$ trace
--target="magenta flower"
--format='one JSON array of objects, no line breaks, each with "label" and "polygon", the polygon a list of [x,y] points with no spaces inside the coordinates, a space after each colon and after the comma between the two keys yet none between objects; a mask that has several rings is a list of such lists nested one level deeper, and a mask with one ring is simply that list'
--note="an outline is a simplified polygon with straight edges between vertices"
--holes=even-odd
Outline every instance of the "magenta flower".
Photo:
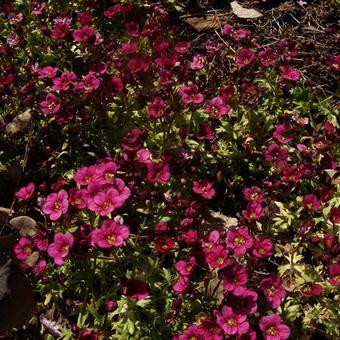
[{"label": "magenta flower", "polygon": [[182,85],[179,89],[178,91],[181,96],[182,100],[185,104],[199,104],[203,102],[204,100],[204,96],[200,93],[197,85],[189,81],[187,85]]},{"label": "magenta flower", "polygon": [[39,106],[41,111],[42,112],[47,115],[57,113],[60,109],[61,106],[60,101],[53,93],[48,93],[46,96],[45,100],[41,102]]},{"label": "magenta flower", "polygon": [[282,76],[284,79],[292,81],[298,81],[300,78],[300,72],[294,68],[288,65],[281,65],[279,68]]},{"label": "magenta flower", "polygon": [[313,297],[321,295],[323,293],[323,289],[321,285],[317,284],[309,283],[305,283],[301,290],[304,295],[309,297]]},{"label": "magenta flower", "polygon": [[236,63],[239,68],[242,68],[247,66],[253,62],[255,56],[254,53],[253,53],[246,48],[243,48],[236,54],[235,59]]},{"label": "magenta flower", "polygon": [[57,265],[61,265],[64,264],[65,260],[69,254],[70,248],[73,246],[74,240],[73,234],[67,233],[64,234],[59,232],[54,235],[54,242],[49,245],[47,251],[48,255],[54,259],[54,261]]},{"label": "magenta flower", "polygon": [[18,260],[25,260],[33,253],[33,249],[31,241],[27,238],[25,237],[21,237],[14,247],[14,252]]},{"label": "magenta flower", "polygon": [[213,184],[207,180],[202,180],[200,181],[193,181],[193,192],[200,195],[204,198],[207,199],[211,199],[215,196],[216,192],[214,188],[213,189]]},{"label": "magenta flower", "polygon": [[339,224],[340,222],[340,208],[334,207],[332,207],[329,214],[329,220],[334,224]]},{"label": "magenta flower", "polygon": [[247,320],[247,316],[245,315],[235,314],[231,308],[225,305],[222,309],[222,314],[217,317],[217,322],[218,326],[222,329],[227,336],[234,335],[238,334],[239,335],[243,334],[247,332],[249,328],[249,324]]},{"label": "magenta flower", "polygon": [[215,245],[211,250],[210,252],[206,254],[206,261],[211,268],[214,269],[218,268],[219,269],[225,268],[228,264],[229,263],[228,252],[226,248],[220,245]]},{"label": "magenta flower", "polygon": [[328,268],[329,272],[329,281],[331,285],[336,286],[340,286],[340,264],[334,263],[332,264],[330,264]]},{"label": "magenta flower", "polygon": [[175,267],[178,273],[182,276],[190,276],[192,273],[196,264],[196,259],[192,255],[188,261],[181,260],[179,261],[175,264]]},{"label": "magenta flower", "polygon": [[294,136],[293,135],[292,127],[290,125],[286,124],[280,124],[276,126],[276,129],[273,134],[273,137],[277,140],[282,144],[287,144],[291,141],[292,141]]},{"label": "magenta flower", "polygon": [[275,144],[270,144],[265,152],[264,157],[266,161],[271,162],[281,167],[287,164],[288,154],[288,150],[285,148],[281,148],[279,145]]},{"label": "magenta flower", "polygon": [[21,188],[15,193],[15,197],[21,202],[25,202],[29,200],[32,196],[35,190],[35,186],[33,182],[32,182]]},{"label": "magenta flower", "polygon": [[44,214],[49,215],[50,220],[53,221],[57,220],[62,215],[66,213],[69,205],[68,196],[67,192],[65,190],[61,190],[57,193],[53,193],[48,196],[45,202],[42,206],[42,210]]},{"label": "magenta flower", "polygon": [[167,253],[176,248],[176,243],[172,238],[168,237],[169,238],[156,237],[154,242],[155,244],[155,249],[158,253],[163,254]]},{"label": "magenta flower", "polygon": [[66,39],[68,33],[70,29],[72,23],[72,19],[71,19],[67,17],[58,17],[54,19],[54,24],[53,28],[51,32],[51,38],[55,39],[56,40],[62,40]]},{"label": "magenta flower", "polygon": [[63,72],[60,77],[54,78],[53,80],[53,84],[52,88],[57,91],[65,91],[69,90],[71,85],[72,85],[76,82],[77,78],[77,76],[72,72]]},{"label": "magenta flower", "polygon": [[248,279],[246,268],[239,264],[236,264],[225,267],[220,273],[222,280],[223,278],[223,286],[224,290],[228,291],[232,291],[239,290],[239,288],[241,288],[245,287],[246,283],[247,283]]},{"label": "magenta flower", "polygon": [[178,42],[175,46],[175,51],[182,54],[186,54],[190,50],[191,44],[190,42]]},{"label": "magenta flower", "polygon": [[282,320],[280,316],[276,314],[271,314],[273,315],[262,317],[259,323],[260,328],[263,333],[265,340],[285,340],[289,338],[290,334],[290,328],[282,322]]},{"label": "magenta flower", "polygon": [[303,207],[307,210],[312,211],[316,211],[320,209],[321,208],[321,204],[320,202],[315,195],[311,194],[310,194],[303,196],[303,202],[302,200]]},{"label": "magenta flower", "polygon": [[127,296],[129,299],[136,300],[143,300],[145,299],[150,295],[148,285],[143,281],[135,279],[128,279],[125,283],[124,285],[123,294]]},{"label": "magenta flower", "polygon": [[180,295],[184,294],[189,290],[190,286],[190,279],[186,276],[180,276],[178,280],[173,286],[172,288],[174,292],[176,295]]},{"label": "magenta flower", "polygon": [[164,162],[159,162],[157,163],[152,163],[148,164],[148,167],[147,180],[152,183],[158,183],[163,184],[167,182],[170,178],[170,173],[168,164]]},{"label": "magenta flower", "polygon": [[259,59],[262,66],[267,67],[273,66],[276,62],[277,58],[275,53],[273,49],[272,48],[268,48],[260,52],[259,53]]},{"label": "magenta flower", "polygon": [[91,243],[94,245],[104,249],[115,247],[119,247],[123,245],[125,241],[129,236],[130,232],[128,227],[124,225],[117,223],[112,220],[105,220],[101,225],[100,229],[93,230],[90,234]]},{"label": "magenta flower", "polygon": [[125,55],[132,54],[133,54],[137,51],[138,47],[138,44],[136,43],[122,43],[120,50],[121,53]]},{"label": "magenta flower", "polygon": [[249,222],[253,222],[260,219],[260,218],[264,216],[262,205],[256,202],[251,202],[253,203],[248,203],[247,208],[247,209],[242,211],[242,216]]},{"label": "magenta flower", "polygon": [[114,96],[114,95],[122,93],[124,89],[124,85],[122,79],[119,77],[112,77],[107,80],[107,81],[104,88],[105,94],[108,96]]},{"label": "magenta flower", "polygon": [[254,242],[252,237],[248,234],[248,229],[246,226],[242,226],[233,230],[229,230],[227,233],[227,241],[226,243],[228,248],[232,250],[236,256],[244,256],[248,249],[252,247]]},{"label": "magenta flower", "polygon": [[244,188],[242,192],[246,200],[251,202],[262,203],[264,199],[264,193],[261,189],[256,186],[253,186],[249,188],[248,187]]},{"label": "magenta flower", "polygon": [[48,237],[46,233],[40,230],[39,230],[32,238],[34,246],[40,251],[46,251],[48,247]]},{"label": "magenta flower", "polygon": [[93,39],[94,35],[94,31],[92,27],[87,25],[75,30],[73,33],[73,37],[76,42],[86,43]]},{"label": "magenta flower", "polygon": [[100,84],[100,79],[99,79],[93,74],[88,74],[77,84],[77,88],[78,90],[82,90],[86,93],[89,93],[94,91],[99,88]]},{"label": "magenta flower", "polygon": [[257,312],[257,303],[258,295],[255,291],[242,287],[238,287],[238,289],[236,289],[228,295],[228,300],[227,298],[228,305],[230,305],[235,313],[243,315],[247,315],[254,314]]},{"label": "magenta flower", "polygon": [[42,14],[44,9],[46,6],[46,2],[40,2],[32,1],[31,7],[32,13],[36,15],[40,15]]},{"label": "magenta flower", "polygon": [[260,283],[260,288],[264,294],[267,301],[271,308],[277,308],[279,307],[286,296],[286,292],[284,288],[281,283],[280,278],[277,274],[271,274],[270,277],[263,279]]},{"label": "magenta flower", "polygon": [[167,106],[163,100],[161,98],[157,97],[156,97],[148,107],[148,115],[149,119],[154,120],[155,120],[165,115],[167,107]]},{"label": "magenta flower", "polygon": [[40,79],[51,79],[55,77],[59,69],[58,67],[46,66],[37,70],[39,80]]},{"label": "magenta flower", "polygon": [[201,141],[205,140],[209,141],[213,139],[214,137],[211,125],[205,123],[200,125],[197,133],[196,134],[196,138]]},{"label": "magenta flower", "polygon": [[142,54],[140,54],[135,57],[130,59],[128,62],[128,67],[131,73],[134,74],[138,74],[147,72],[149,70],[150,62],[150,57],[146,55]]},{"label": "magenta flower", "polygon": [[190,68],[193,70],[197,70],[201,69],[205,66],[206,62],[206,58],[204,56],[197,54],[193,56],[193,59],[191,63],[190,64]]},{"label": "magenta flower", "polygon": [[226,116],[230,110],[230,106],[229,105],[225,103],[224,99],[221,97],[216,97],[209,100],[205,101],[204,109],[209,115],[209,116],[213,118],[218,119],[222,118]]},{"label": "magenta flower", "polygon": [[255,239],[253,247],[252,253],[256,258],[261,259],[263,259],[272,256],[273,253],[272,248],[272,243],[270,239],[265,237],[263,238],[259,238]]},{"label": "magenta flower", "polygon": [[86,167],[80,167],[76,172],[73,177],[74,181],[82,185],[88,185],[93,182],[95,181],[93,180],[97,172],[97,167],[93,165],[92,166]]},{"label": "magenta flower", "polygon": [[116,188],[112,188],[106,191],[100,191],[94,194],[93,198],[89,200],[87,204],[89,209],[98,213],[102,216],[106,216],[115,210],[123,206],[125,202],[125,198],[121,196]]}]

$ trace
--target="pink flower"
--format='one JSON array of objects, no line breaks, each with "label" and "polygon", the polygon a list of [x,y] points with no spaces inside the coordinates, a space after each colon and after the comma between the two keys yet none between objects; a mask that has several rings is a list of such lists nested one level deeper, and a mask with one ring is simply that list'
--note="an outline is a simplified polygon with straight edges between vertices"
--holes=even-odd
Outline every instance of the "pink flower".
[{"label": "pink flower", "polygon": [[[204,328],[200,325],[201,326],[195,325],[194,324],[189,326],[185,329],[185,330],[183,334],[179,336],[177,340],[202,340],[206,339],[209,340],[214,340],[211,335],[209,331]],[[172,340],[176,340],[176,339],[173,338]]]},{"label": "pink flower", "polygon": [[235,313],[243,315],[247,315],[254,314],[257,312],[257,304],[258,294],[254,291],[243,287],[239,287],[236,289],[228,295],[228,300],[227,298],[228,305],[230,305]]},{"label": "pink flower", "polygon": [[57,113],[60,109],[61,106],[60,101],[53,93],[48,93],[44,101],[40,102],[40,109],[45,115],[53,114]]},{"label": "pink flower", "polygon": [[288,65],[281,65],[279,68],[282,76],[284,79],[294,81],[298,81],[300,78],[300,72],[294,68]]},{"label": "pink flower", "polygon": [[53,258],[55,263],[58,265],[62,265],[65,261],[66,258],[69,254],[70,248],[73,246],[74,240],[73,234],[67,233],[64,234],[59,232],[54,235],[54,242],[49,245],[47,251],[48,255]]},{"label": "pink flower", "polygon": [[332,207],[329,214],[329,220],[334,224],[339,224],[340,222],[340,208],[334,207]]},{"label": "pink flower", "polygon": [[204,101],[204,97],[199,91],[198,87],[194,83],[190,82],[189,81],[187,85],[182,85],[179,89],[178,91],[182,98],[182,101],[186,104],[199,104],[203,102]]},{"label": "pink flower", "polygon": [[69,90],[69,89],[72,84],[74,84],[77,79],[76,75],[72,72],[63,72],[60,77],[54,78],[53,80],[53,84],[52,88],[57,91],[64,91]]},{"label": "pink flower", "polygon": [[155,241],[155,249],[158,253],[163,254],[167,253],[176,248],[176,242],[171,238],[170,237],[166,238],[160,237],[156,237],[154,243]]},{"label": "pink flower", "polygon": [[54,78],[57,73],[59,69],[58,67],[46,66],[45,67],[38,69],[38,78],[41,79],[49,79]]},{"label": "pink flower", "polygon": [[191,63],[190,64],[190,68],[193,70],[197,70],[201,69],[205,66],[206,62],[206,58],[204,56],[197,54],[193,56],[193,59]]},{"label": "pink flower", "polygon": [[135,279],[128,279],[125,283],[123,291],[123,294],[127,296],[129,299],[136,300],[143,300],[147,298],[150,294],[149,295],[149,290],[147,284],[143,281]]},{"label": "pink flower", "polygon": [[186,276],[180,276],[178,280],[173,286],[172,288],[174,292],[176,295],[180,295],[184,294],[189,290],[190,286],[190,279]]},{"label": "pink flower", "polygon": [[329,272],[329,281],[331,285],[336,286],[340,286],[340,264],[334,263],[332,264],[330,264],[328,268]]},{"label": "pink flower", "polygon": [[32,5],[31,3],[32,9],[32,13],[36,15],[40,15],[42,14],[44,9],[46,6],[46,2],[43,2],[39,3],[41,2],[32,1]]},{"label": "pink flower", "polygon": [[66,191],[65,190],[61,190],[57,193],[53,193],[48,196],[45,202],[42,206],[42,210],[44,214],[49,215],[50,220],[53,221],[57,220],[62,215],[66,213],[68,209],[69,202],[68,199],[68,195]]},{"label": "pink flower", "polygon": [[315,195],[311,194],[310,194],[303,196],[303,201],[302,201],[304,208],[310,211],[316,211],[320,209],[321,208],[321,204],[320,202]]},{"label": "pink flower", "polygon": [[19,241],[14,247],[14,251],[17,258],[17,259],[22,260],[26,260],[33,252],[32,244],[30,240],[29,239],[25,237],[21,237]]},{"label": "pink flower", "polygon": [[38,276],[43,274],[47,269],[47,264],[45,260],[40,260],[33,266],[32,270],[34,274],[35,273]]},{"label": "pink flower", "polygon": [[120,50],[121,53],[125,55],[132,54],[133,54],[137,51],[138,47],[138,44],[136,43],[122,43]]},{"label": "pink flower", "polygon": [[242,190],[244,196],[246,200],[251,202],[262,203],[264,199],[264,194],[262,190],[256,186],[251,186],[253,187],[247,188],[247,187]]},{"label": "pink flower", "polygon": [[245,287],[246,283],[247,283],[248,279],[246,268],[239,264],[235,264],[226,267],[222,270],[220,274],[222,279],[223,279],[223,286],[224,290],[229,291],[233,291],[238,290],[241,288]]},{"label": "pink flower", "polygon": [[215,245],[211,250],[206,256],[206,261],[211,268],[214,269],[218,268],[219,269],[225,268],[228,264],[229,263],[228,252],[226,248],[220,245]]},{"label": "pink flower", "polygon": [[86,208],[87,204],[86,203],[86,191],[81,189],[78,190],[74,188],[71,188],[69,194],[70,192],[70,196],[69,201],[72,205],[78,209],[82,209]]},{"label": "pink flower", "polygon": [[92,27],[87,25],[75,30],[73,33],[73,37],[76,42],[80,42],[85,43],[89,42],[90,40],[94,38],[94,31]]},{"label": "pink flower", "polygon": [[235,59],[236,63],[239,68],[242,68],[247,66],[250,64],[251,64],[254,59],[254,53],[253,53],[246,48],[243,48],[236,54]]},{"label": "pink flower", "polygon": [[115,181],[115,174],[117,170],[117,164],[113,161],[108,161],[110,162],[102,163],[96,166],[96,169],[95,174],[93,178],[93,181],[103,185],[106,184],[113,184]]},{"label": "pink flower", "polygon": [[247,209],[242,211],[242,216],[249,222],[253,222],[260,219],[260,218],[264,216],[264,211],[263,213],[262,205],[256,202],[255,202],[248,203],[247,208]]},{"label": "pink flower", "polygon": [[264,157],[266,161],[271,162],[281,167],[287,164],[288,154],[288,150],[285,148],[281,148],[279,145],[275,144],[270,144],[265,152]]},{"label": "pink flower", "polygon": [[161,98],[157,97],[156,97],[148,107],[148,115],[149,119],[154,120],[155,120],[165,115],[167,107],[167,106],[163,100]]},{"label": "pink flower", "polygon": [[119,224],[112,220],[105,220],[101,225],[100,229],[93,230],[90,234],[91,243],[94,245],[104,249],[108,249],[114,247],[119,247],[123,245],[125,241],[129,236],[130,232],[128,227],[124,225]]},{"label": "pink flower", "polygon": [[178,42],[175,46],[175,51],[182,54],[186,54],[190,50],[191,44],[190,42]]},{"label": "pink flower", "polygon": [[25,202],[29,200],[32,196],[35,190],[35,186],[33,182],[32,182],[21,188],[15,193],[15,197],[21,202]]},{"label": "pink flower", "polygon": [[247,321],[247,316],[245,315],[235,314],[231,308],[225,305],[222,309],[222,314],[217,317],[217,323],[221,329],[223,329],[224,333],[228,336],[230,335],[243,334],[247,332],[249,328],[249,324]]},{"label": "pink flower", "polygon": [[40,230],[39,230],[32,238],[34,246],[40,251],[46,251],[48,247],[48,237],[46,233]]},{"label": "pink flower", "polygon": [[233,230],[229,230],[227,233],[227,241],[226,243],[228,248],[229,248],[233,251],[236,256],[244,256],[248,249],[252,247],[253,245],[253,239],[248,233],[248,229],[246,226],[242,226]]},{"label": "pink flower", "polygon": [[273,49],[272,48],[268,48],[260,52],[259,53],[259,59],[262,66],[266,67],[273,66],[276,62],[277,57]]},{"label": "pink flower", "polygon": [[273,253],[272,248],[272,243],[270,239],[265,237],[263,238],[259,238],[255,239],[253,247],[252,253],[256,258],[261,259],[263,259],[272,256]]},{"label": "pink flower", "polygon": [[120,194],[117,189],[113,188],[106,191],[100,191],[94,194],[92,199],[89,200],[88,205],[89,209],[98,213],[102,216],[106,216],[115,210],[119,208],[124,205],[125,199]]},{"label": "pink flower", "polygon": [[93,165],[92,166],[86,167],[80,167],[76,172],[73,177],[76,183],[78,183],[82,185],[88,185],[94,182],[94,178],[96,174],[97,170],[97,167]]},{"label": "pink flower", "polygon": [[334,70],[339,71],[340,71],[340,55],[335,55],[333,56],[328,56],[326,60],[327,64],[333,68]]},{"label": "pink flower", "polygon": [[192,273],[196,264],[196,259],[192,255],[188,261],[181,260],[179,261],[175,264],[175,267],[178,273],[182,276],[190,276]]},{"label": "pink flower", "polygon": [[230,106],[226,104],[223,98],[221,97],[216,97],[209,100],[205,101],[204,109],[209,115],[209,116],[213,118],[218,119],[222,118],[226,116],[230,110]]},{"label": "pink flower", "polygon": [[202,180],[200,181],[193,181],[193,192],[200,195],[204,198],[207,199],[211,199],[215,196],[216,192],[214,188],[213,189],[213,184],[207,180]]},{"label": "pink flower", "polygon": [[280,277],[276,274],[271,274],[270,277],[263,279],[260,283],[260,288],[264,294],[267,301],[271,308],[277,308],[279,307],[286,296],[286,292],[284,288],[281,284]]},{"label": "pink flower", "polygon": [[122,79],[119,77],[113,77],[109,78],[105,85],[104,91],[107,96],[114,96],[114,95],[122,93],[124,89],[124,85]]},{"label": "pink flower", "polygon": [[265,340],[285,340],[289,338],[290,334],[290,330],[288,326],[282,323],[282,320],[280,316],[276,314],[271,314],[273,315],[262,317],[259,323],[260,328],[263,333]]},{"label": "pink flower", "polygon": [[148,164],[148,167],[147,180],[152,183],[158,183],[163,184],[167,182],[170,178],[170,173],[168,164],[164,162],[160,162],[158,163],[152,163]]},{"label": "pink flower", "polygon": [[88,74],[77,84],[77,89],[79,90],[83,90],[85,93],[89,93],[94,91],[99,88],[100,84],[101,81],[93,74]]},{"label": "pink flower", "polygon": [[198,131],[196,134],[196,138],[201,141],[207,140],[208,141],[212,140],[214,137],[213,132],[211,126],[211,125],[204,123],[199,126]]}]

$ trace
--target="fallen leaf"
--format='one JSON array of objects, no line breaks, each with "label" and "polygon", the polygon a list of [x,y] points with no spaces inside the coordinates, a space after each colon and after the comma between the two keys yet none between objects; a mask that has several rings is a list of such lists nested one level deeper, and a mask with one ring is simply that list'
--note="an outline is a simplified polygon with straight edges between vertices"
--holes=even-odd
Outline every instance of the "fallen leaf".
[{"label": "fallen leaf", "polygon": [[227,22],[227,20],[214,14],[210,14],[206,16],[196,17],[182,17],[181,19],[192,27],[199,32],[202,32],[207,30],[220,28],[223,24]]},{"label": "fallen leaf", "polygon": [[9,275],[10,273],[10,266],[11,260],[8,260],[4,265],[0,267],[0,301],[2,300],[7,293],[9,293],[8,282]]},{"label": "fallen leaf", "polygon": [[30,109],[29,109],[24,112],[25,113],[20,114],[13,119],[13,121],[6,126],[6,133],[9,135],[13,135],[19,132],[21,132],[25,130],[28,127],[31,120],[32,115],[31,114]]},{"label": "fallen leaf", "polygon": [[9,222],[9,223],[14,229],[18,230],[21,236],[30,236],[30,237],[34,236],[37,232],[37,223],[31,218],[27,216],[17,216],[19,217],[12,218]]},{"label": "fallen leaf", "polygon": [[234,1],[230,3],[232,10],[235,15],[240,18],[249,19],[261,17],[263,16],[261,13],[254,9],[248,9],[241,6],[237,1]]},{"label": "fallen leaf", "polygon": [[227,216],[219,212],[209,209],[204,213],[204,217],[201,223],[201,225],[205,231],[215,230],[224,231],[230,229],[230,227],[235,226],[239,223],[238,222],[237,218]]},{"label": "fallen leaf", "polygon": [[1,300],[0,303],[0,335],[4,335],[9,330],[17,326],[26,319],[32,316],[35,310],[34,294],[31,286],[28,280],[21,270],[12,263],[9,264],[9,269],[6,268],[2,277],[7,284],[7,292]]}]

